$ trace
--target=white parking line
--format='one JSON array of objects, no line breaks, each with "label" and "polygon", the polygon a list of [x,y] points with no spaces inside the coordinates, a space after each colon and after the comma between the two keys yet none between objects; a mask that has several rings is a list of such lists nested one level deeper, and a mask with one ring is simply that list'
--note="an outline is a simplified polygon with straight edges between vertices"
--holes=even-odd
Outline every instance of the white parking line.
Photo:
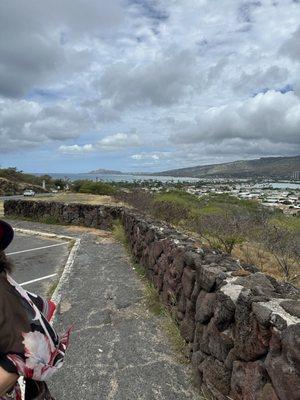
[{"label": "white parking line", "polygon": [[55,273],[53,274],[39,278],[28,281],[20,284],[20,286],[23,286],[33,283],[47,279],[53,277],[57,275],[57,273]]},{"label": "white parking line", "polygon": [[53,247],[60,246],[67,244],[69,244],[69,242],[65,242],[57,244],[56,244],[45,246],[40,247],[36,248],[30,249],[9,253],[5,254],[8,256],[22,253],[26,252],[35,251],[39,250]]}]

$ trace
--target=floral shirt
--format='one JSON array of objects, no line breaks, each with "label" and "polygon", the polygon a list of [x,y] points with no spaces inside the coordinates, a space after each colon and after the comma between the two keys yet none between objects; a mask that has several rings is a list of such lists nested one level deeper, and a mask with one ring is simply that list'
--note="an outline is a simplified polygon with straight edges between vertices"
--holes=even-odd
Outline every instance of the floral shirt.
[{"label": "floral shirt", "polygon": [[[63,364],[65,352],[68,346],[69,340],[70,328],[64,335],[59,337],[49,322],[55,309],[54,303],[45,301],[38,296],[26,291],[19,285],[8,275],[3,276],[0,272],[0,307],[3,311],[0,317],[0,366],[10,372],[14,372],[25,378],[26,386],[23,394],[18,383],[14,389],[12,397],[5,397],[0,399],[5,399],[12,398],[17,400],[52,399],[45,383],[37,383],[49,379]],[[42,391],[46,393],[40,397]]]}]

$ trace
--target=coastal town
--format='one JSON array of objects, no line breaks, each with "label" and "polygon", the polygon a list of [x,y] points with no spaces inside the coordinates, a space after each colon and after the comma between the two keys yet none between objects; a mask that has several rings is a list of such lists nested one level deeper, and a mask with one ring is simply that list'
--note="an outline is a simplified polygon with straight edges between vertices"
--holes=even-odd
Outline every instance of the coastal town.
[{"label": "coastal town", "polygon": [[277,185],[270,182],[260,183],[254,183],[241,180],[234,182],[219,181],[209,182],[198,188],[197,185],[190,185],[186,187],[186,191],[197,196],[205,196],[209,194],[228,194],[240,199],[255,200],[259,202],[264,206],[273,209],[280,209],[285,215],[297,215],[300,211],[300,187],[299,183],[288,182],[277,184]]}]

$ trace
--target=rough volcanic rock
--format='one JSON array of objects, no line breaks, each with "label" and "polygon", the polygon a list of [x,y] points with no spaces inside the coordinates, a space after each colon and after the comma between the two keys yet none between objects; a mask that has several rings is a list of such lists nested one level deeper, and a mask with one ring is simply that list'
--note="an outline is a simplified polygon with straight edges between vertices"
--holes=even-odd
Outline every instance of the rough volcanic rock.
[{"label": "rough volcanic rock", "polygon": [[216,293],[208,293],[202,290],[199,294],[196,304],[196,313],[195,320],[198,322],[205,323],[209,321],[212,317],[214,314],[214,308],[216,297]]},{"label": "rough volcanic rock", "polygon": [[223,400],[228,399],[228,395],[230,391],[230,387],[231,373],[226,369],[224,364],[217,360],[212,357],[207,357],[200,365],[200,370],[203,374],[203,380],[208,389],[209,389],[218,400]]},{"label": "rough volcanic rock", "polygon": [[270,350],[266,358],[265,363],[266,368],[276,392],[280,400],[296,400],[300,399],[300,323],[298,324],[289,326],[286,330],[281,333],[275,329],[273,329],[272,338],[270,342]]},{"label": "rough volcanic rock", "polygon": [[186,307],[186,298],[182,290],[179,295],[179,299],[177,304],[178,310],[184,313],[185,313]]},{"label": "rough volcanic rock", "polygon": [[276,393],[272,384],[268,382],[265,385],[262,389],[260,393],[258,395],[257,400],[280,400]]},{"label": "rough volcanic rock", "polygon": [[234,361],[233,366],[231,381],[231,388],[230,397],[236,400],[249,400],[261,398],[261,395],[265,386],[269,379],[263,363],[262,361],[248,362]]},{"label": "rough volcanic rock", "polygon": [[163,276],[161,275],[154,275],[153,277],[153,281],[155,288],[159,291],[157,292],[161,292],[163,288]]},{"label": "rough volcanic rock", "polygon": [[184,255],[184,259],[185,265],[190,267],[191,268],[195,269],[196,263],[200,263],[201,265],[201,261],[203,257],[202,255],[197,253],[193,251],[186,251]]},{"label": "rough volcanic rock", "polygon": [[265,326],[269,326],[272,313],[272,311],[263,304],[257,303],[253,303],[252,306],[252,311],[256,318],[259,323]]},{"label": "rough volcanic rock", "polygon": [[149,259],[149,266],[153,266],[155,264],[162,253],[163,249],[163,246],[161,241],[156,241],[154,242],[153,242],[148,245]]},{"label": "rough volcanic rock", "polygon": [[193,347],[193,351],[197,351],[200,350],[204,353],[209,354],[208,341],[208,337],[205,337],[204,335],[204,331],[206,328],[203,324],[199,323],[196,323],[195,326],[194,338]]},{"label": "rough volcanic rock", "polygon": [[250,264],[243,263],[242,265],[243,269],[250,272],[251,273],[255,273],[260,272],[259,268],[254,265]]},{"label": "rough volcanic rock", "polygon": [[234,344],[231,332],[223,333],[219,332],[214,322],[214,319],[212,319],[207,327],[208,345],[210,352],[210,354],[216,358],[220,361],[225,362],[229,352],[233,348]]},{"label": "rough volcanic rock", "polygon": [[186,317],[181,321],[179,326],[181,335],[182,335],[184,339],[188,342],[193,342],[195,329],[195,324],[194,320],[188,317],[189,316],[184,316]]},{"label": "rough volcanic rock", "polygon": [[191,301],[193,301],[195,304],[196,306],[196,302],[201,289],[197,281],[195,281],[194,287],[190,297]]},{"label": "rough volcanic rock", "polygon": [[271,336],[271,332],[269,328],[259,323],[252,311],[253,296],[251,294],[249,290],[244,290],[239,297],[236,306],[234,331],[235,351],[239,358],[246,361],[252,361],[264,355],[268,352],[269,342]]},{"label": "rough volcanic rock", "polygon": [[183,272],[182,279],[183,292],[187,298],[190,298],[191,295],[194,287],[195,282],[196,274],[194,270],[188,267],[185,267]]},{"label": "rough volcanic rock", "polygon": [[300,301],[292,300],[285,300],[280,303],[281,307],[287,312],[292,315],[297,317],[300,318]]},{"label": "rough volcanic rock", "polygon": [[185,315],[190,318],[190,319],[195,320],[195,303],[193,302],[189,299],[187,299],[186,302],[186,308]]},{"label": "rough volcanic rock", "polygon": [[167,256],[164,254],[162,254],[159,258],[157,262],[158,268],[159,266],[158,273],[160,275],[164,275],[164,274],[169,267],[169,262]]},{"label": "rough volcanic rock", "polygon": [[247,289],[251,289],[251,290],[254,295],[261,296],[274,296],[275,292],[275,288],[274,287],[270,281],[264,274],[260,273],[256,273],[246,277],[242,277],[238,278],[235,282],[235,284],[240,285]]},{"label": "rough volcanic rock", "polygon": [[214,320],[217,327],[220,331],[222,331],[226,329],[231,325],[234,320],[236,306],[235,305],[231,298],[222,292],[217,292],[216,295],[216,299],[214,305]]},{"label": "rough volcanic rock", "polygon": [[225,279],[226,279],[226,275],[225,274],[220,267],[215,267],[207,264],[205,265],[197,265],[196,267],[197,281],[202,289],[203,289],[208,292],[213,291],[216,287],[218,285]]}]

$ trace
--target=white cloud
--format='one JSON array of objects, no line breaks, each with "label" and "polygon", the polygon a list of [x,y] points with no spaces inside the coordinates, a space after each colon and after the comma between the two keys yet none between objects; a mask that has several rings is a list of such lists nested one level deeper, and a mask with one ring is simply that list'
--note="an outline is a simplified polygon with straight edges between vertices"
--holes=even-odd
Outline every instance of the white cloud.
[{"label": "white cloud", "polygon": [[282,53],[287,55],[293,60],[300,61],[300,25],[298,28],[283,45],[282,44],[281,51]]},{"label": "white cloud", "polygon": [[83,129],[90,125],[89,117],[85,110],[79,107],[75,107],[67,102],[53,106],[48,106],[42,105],[34,101],[18,100],[0,100],[0,118],[1,122],[0,129],[0,152],[5,152],[10,150],[17,151],[23,148],[32,148],[49,141],[61,141],[78,137]]},{"label": "white cloud", "polygon": [[172,156],[172,153],[168,152],[160,152],[146,153],[144,152],[142,153],[130,155],[133,160],[147,160],[158,161],[162,160],[167,159],[171,156],[170,155]]},{"label": "white cloud", "polygon": [[184,122],[179,125],[177,133],[172,134],[171,139],[176,143],[218,142],[227,139],[232,139],[237,138],[245,140],[255,140],[266,139],[274,143],[281,143],[300,144],[299,128],[300,124],[300,99],[292,92],[284,93],[273,91],[269,91],[266,93],[257,95],[244,101],[233,102],[232,104],[216,107],[212,107],[199,114],[193,123]]},{"label": "white cloud", "polygon": [[[293,154],[297,149],[299,134],[300,68],[299,37],[300,3],[288,0],[277,1],[211,0],[144,0],[116,0],[109,3],[103,0],[55,0],[48,2],[28,0],[25,7],[20,7],[19,0],[11,0],[0,3],[0,150],[2,154],[23,149],[43,148],[54,142],[61,154],[90,154],[99,152],[115,154],[127,163],[154,163],[158,167],[170,163],[197,163],[221,158],[254,157],[263,153],[270,155]],[[114,133],[95,142],[95,136],[102,132],[143,132],[143,136],[126,133]],[[281,93],[288,89],[295,92]]]},{"label": "white cloud", "polygon": [[64,154],[68,154],[75,155],[85,153],[89,153],[94,151],[93,147],[91,144],[87,144],[82,146],[76,144],[74,145],[62,145],[59,147],[59,151]]},{"label": "white cloud", "polygon": [[59,147],[59,151],[64,154],[81,154],[95,152],[111,151],[136,147],[140,145],[141,143],[138,135],[134,134],[117,133],[112,135],[103,138],[97,142],[93,144],[77,145],[79,144],[69,145],[62,145]]},{"label": "white cloud", "polygon": [[149,61],[144,64],[133,65],[129,63],[117,63],[111,66],[105,71],[100,80],[96,84],[101,91],[103,97],[112,101],[114,106],[118,108],[124,108],[133,105],[141,105],[145,104],[161,106],[166,106],[177,102],[183,97],[188,94],[190,89],[197,84],[193,79],[196,58],[190,51],[184,50],[179,52],[172,48],[168,52],[154,57],[154,59]]},{"label": "white cloud", "polygon": [[273,65],[266,68],[268,69],[262,70],[260,68],[256,68],[251,72],[247,72],[243,71],[240,76],[238,81],[233,84],[234,90],[244,93],[251,93],[258,92],[263,89],[274,88],[274,87],[278,89],[283,88],[288,81],[289,73],[287,68],[276,66],[278,65]]},{"label": "white cloud", "polygon": [[139,136],[136,134],[134,134],[116,133],[116,134],[104,137],[104,138],[97,142],[96,146],[97,148],[106,149],[112,149],[127,148],[139,146],[141,143]]}]

